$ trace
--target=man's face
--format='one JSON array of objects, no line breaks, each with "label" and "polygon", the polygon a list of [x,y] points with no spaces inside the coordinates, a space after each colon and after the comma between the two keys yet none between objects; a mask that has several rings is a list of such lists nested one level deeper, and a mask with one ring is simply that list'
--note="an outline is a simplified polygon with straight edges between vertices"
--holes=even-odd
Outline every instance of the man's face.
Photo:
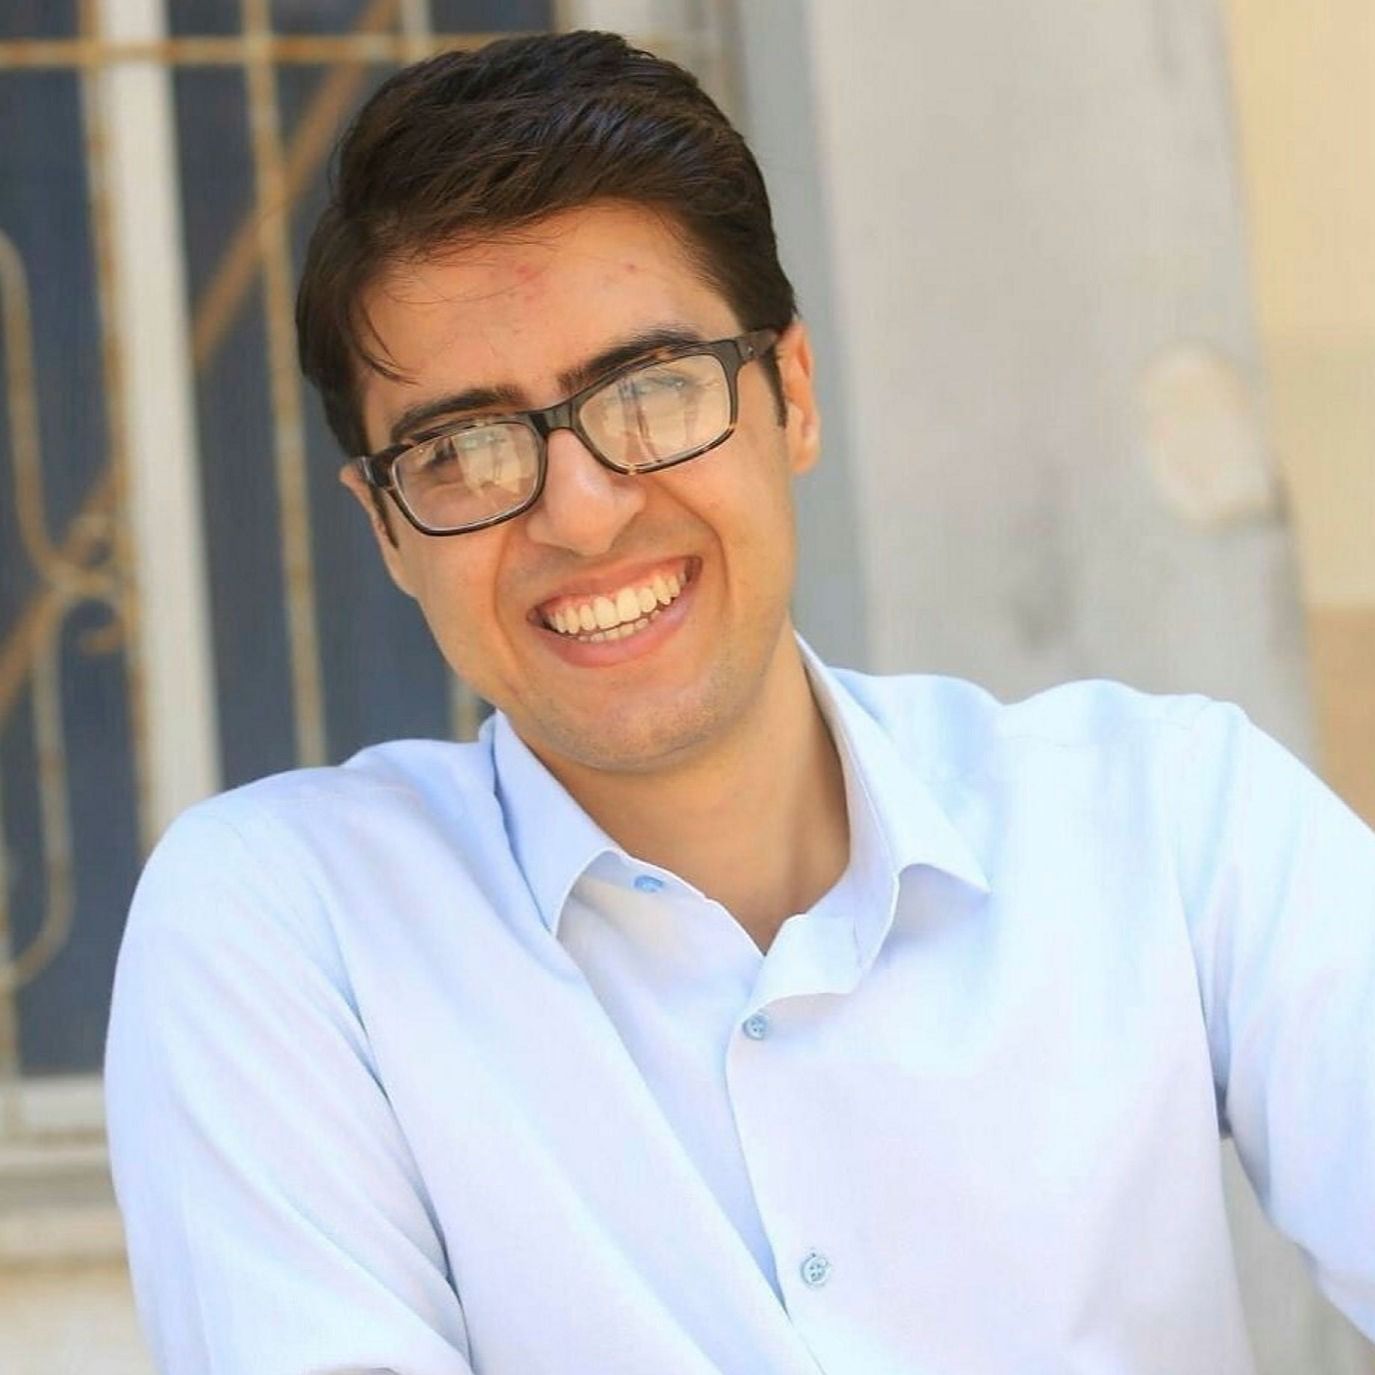
[{"label": "man's face", "polygon": [[[601,771],[647,771],[681,762],[725,741],[756,704],[791,643],[788,604],[795,562],[791,477],[814,462],[819,438],[807,338],[796,323],[777,346],[787,406],[784,426],[763,363],[750,362],[739,371],[739,420],[734,434],[711,452],[660,473],[624,476],[602,467],[569,430],[550,435],[546,486],[534,509],[489,529],[448,537],[422,535],[392,511],[395,547],[373,523],[391,576],[419,605],[449,665],[477,692],[505,712],[522,738],[551,764],[560,758]],[[404,380],[368,373],[361,383],[364,420],[373,450],[392,442],[395,422],[407,410],[478,388],[511,393],[510,409],[548,406],[578,389],[601,357],[655,330],[687,331],[705,341],[735,336],[744,327],[718,293],[701,280],[663,219],[635,206],[601,205],[555,215],[529,229],[396,269],[367,295],[363,305]],[[589,643],[550,627],[603,597],[621,605],[644,589],[658,596],[654,618],[639,632]],[[350,467],[343,478],[371,513],[367,492]],[[409,432],[469,412],[442,410]]]}]

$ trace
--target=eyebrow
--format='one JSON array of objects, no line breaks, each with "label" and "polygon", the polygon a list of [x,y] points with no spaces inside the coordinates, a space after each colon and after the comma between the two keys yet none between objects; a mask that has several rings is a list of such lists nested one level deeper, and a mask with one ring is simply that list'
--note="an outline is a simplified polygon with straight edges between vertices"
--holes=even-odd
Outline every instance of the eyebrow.
[{"label": "eyebrow", "polygon": [[[559,385],[565,396],[574,394],[597,379],[656,350],[690,345],[706,341],[700,332],[681,325],[659,325],[638,331],[558,375]],[[392,424],[389,437],[393,445],[428,422],[460,413],[487,410],[516,410],[528,408],[528,398],[520,388],[509,382],[471,388],[418,402],[405,409]]]}]

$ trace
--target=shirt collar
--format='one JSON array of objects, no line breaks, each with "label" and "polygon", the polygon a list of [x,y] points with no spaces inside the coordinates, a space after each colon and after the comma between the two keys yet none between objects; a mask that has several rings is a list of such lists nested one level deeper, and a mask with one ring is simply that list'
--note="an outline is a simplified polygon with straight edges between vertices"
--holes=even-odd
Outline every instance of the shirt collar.
[{"label": "shirt collar", "polygon": [[[897,885],[904,871],[916,865],[931,866],[987,893],[989,885],[968,844],[943,811],[911,762],[903,758],[893,741],[799,635],[798,643],[816,699],[840,751],[845,776],[851,832],[851,875],[864,899],[857,904],[856,945],[860,968],[868,964],[891,923]],[[518,736],[503,713],[496,712],[483,727],[491,742],[498,795],[513,851],[546,927],[557,936],[560,917],[574,884],[602,854],[629,857],[575,801]]]},{"label": "shirt collar", "polygon": [[937,868],[987,893],[989,884],[968,843],[940,806],[913,761],[906,757],[893,739],[799,636],[798,642],[819,707],[827,721],[847,769],[847,789],[854,789],[847,800],[867,803],[885,859],[895,875],[917,864]]},{"label": "shirt collar", "polygon": [[990,886],[969,845],[936,800],[913,761],[906,757],[893,739],[799,635],[798,642],[816,700],[837,745],[845,776],[851,852],[847,882],[853,897],[855,964],[851,974],[827,984],[832,991],[845,991],[872,962],[893,923],[900,881],[906,871],[920,865],[935,869],[987,894]]},{"label": "shirt collar", "polygon": [[557,936],[560,916],[576,880],[604,853],[619,854],[623,852],[567,792],[516,733],[503,712],[489,717],[497,792],[512,849],[546,927]]}]

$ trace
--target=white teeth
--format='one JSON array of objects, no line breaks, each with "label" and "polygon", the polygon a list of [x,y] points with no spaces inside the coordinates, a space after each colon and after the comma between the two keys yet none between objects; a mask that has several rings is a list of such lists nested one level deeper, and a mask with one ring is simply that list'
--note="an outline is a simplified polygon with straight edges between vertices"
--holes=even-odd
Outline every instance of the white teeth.
[{"label": "white teeth", "polygon": [[616,599],[615,606],[618,621],[624,624],[636,620],[640,612],[639,599],[636,591],[630,587],[621,590]]},{"label": "white teeth", "polygon": [[586,643],[596,643],[626,638],[643,630],[660,615],[660,608],[656,608],[648,617],[641,617],[632,623],[623,623],[604,630],[598,630],[592,633],[578,635],[579,640]]},{"label": "white teeth", "polygon": [[615,604],[608,598],[604,596],[598,596],[591,604],[597,627],[601,629],[608,629],[617,624],[620,618],[617,613]]},{"label": "white teeth", "polygon": [[591,642],[621,638],[641,630],[681,593],[684,584],[676,574],[657,574],[646,584],[623,588],[613,596],[600,595],[578,606],[566,606],[546,614],[546,624],[555,631]]}]

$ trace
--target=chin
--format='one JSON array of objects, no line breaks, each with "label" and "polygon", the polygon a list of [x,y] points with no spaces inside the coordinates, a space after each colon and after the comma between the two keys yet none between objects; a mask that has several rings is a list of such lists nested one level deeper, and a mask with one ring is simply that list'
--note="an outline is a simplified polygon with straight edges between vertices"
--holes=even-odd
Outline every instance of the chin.
[{"label": "chin", "polygon": [[538,741],[548,749],[583,768],[616,773],[650,773],[677,765],[700,751],[721,733],[727,714],[717,694],[708,694],[708,700],[688,702],[684,693],[677,700],[658,709],[640,703],[640,709],[604,713],[591,720],[575,720],[561,713],[556,718],[527,718],[531,733],[521,728],[523,738]]}]

